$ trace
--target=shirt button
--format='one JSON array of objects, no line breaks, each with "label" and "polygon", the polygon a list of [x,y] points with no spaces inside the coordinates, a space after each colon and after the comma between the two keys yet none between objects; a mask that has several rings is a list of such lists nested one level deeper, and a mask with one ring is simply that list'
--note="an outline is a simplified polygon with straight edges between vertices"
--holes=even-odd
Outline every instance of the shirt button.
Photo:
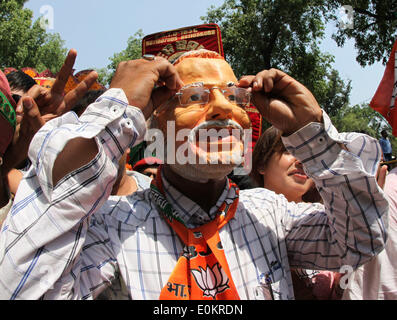
[{"label": "shirt button", "polygon": [[131,132],[131,131],[133,128],[133,123],[131,119],[127,118],[128,119],[124,119],[121,121],[121,125],[123,129],[123,131],[126,131]]},{"label": "shirt button", "polygon": [[324,144],[326,140],[324,136],[321,136],[317,138],[317,142],[320,144]]},{"label": "shirt button", "polygon": [[118,107],[114,105],[114,107],[113,105],[110,109],[111,113],[115,114],[113,115],[117,115],[121,112],[120,111]]}]

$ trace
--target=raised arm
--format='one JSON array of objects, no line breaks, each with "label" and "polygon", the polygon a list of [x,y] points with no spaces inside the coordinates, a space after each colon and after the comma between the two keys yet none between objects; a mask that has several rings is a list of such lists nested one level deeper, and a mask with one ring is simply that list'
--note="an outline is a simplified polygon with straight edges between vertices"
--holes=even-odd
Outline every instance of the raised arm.
[{"label": "raised arm", "polygon": [[297,81],[280,70],[272,69],[263,71],[254,76],[246,76],[240,80],[240,86],[252,88],[253,102],[264,118],[283,132],[282,140],[287,149],[303,164],[305,171],[315,182],[324,202],[324,206],[308,204],[288,204],[285,216],[281,217],[286,234],[286,240],[291,266],[318,269],[338,270],[343,264],[355,268],[368,261],[382,250],[385,244],[386,238],[388,203],[376,179],[381,153],[378,142],[369,136],[358,134],[339,134],[324,111],[322,111],[316,100],[309,90]]},{"label": "raised arm", "polygon": [[[72,298],[82,298],[96,296],[91,291],[112,280],[117,268],[112,263],[114,256],[111,246],[105,241],[103,246],[95,252],[95,246],[85,244],[106,239],[106,232],[100,226],[88,229],[96,219],[92,216],[103,204],[110,194],[115,180],[119,161],[125,150],[143,140],[146,129],[144,113],[149,115],[154,106],[171,96],[173,90],[178,90],[181,85],[178,77],[172,66],[164,59],[159,58],[153,61],[139,60],[122,63],[117,70],[110,89],[89,106],[79,119],[74,113],[68,113],[47,122],[33,138],[29,151],[32,167],[20,184],[11,213],[5,222],[0,237],[0,298],[5,299]],[[93,267],[100,275],[96,280],[101,281],[93,284],[90,275],[81,271]],[[159,81],[165,86],[152,90]],[[90,250],[91,254],[82,255],[83,250]],[[106,266],[100,265],[105,261],[110,261]]]}]

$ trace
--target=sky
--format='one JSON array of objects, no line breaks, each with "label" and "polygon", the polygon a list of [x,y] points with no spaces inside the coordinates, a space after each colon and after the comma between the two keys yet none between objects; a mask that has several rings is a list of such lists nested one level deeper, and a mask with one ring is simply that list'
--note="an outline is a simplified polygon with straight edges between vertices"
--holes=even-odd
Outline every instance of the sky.
[{"label": "sky", "polygon": [[[29,0],[24,6],[33,11],[35,20],[44,14],[53,14],[53,22],[47,32],[57,32],[65,42],[65,47],[69,49],[73,48],[77,50],[78,55],[75,65],[76,70],[105,68],[110,63],[109,58],[126,48],[128,38],[141,29],[145,35],[204,23],[199,17],[205,16],[211,5],[219,7],[225,0],[146,0],[142,1],[134,0]],[[338,71],[344,80],[352,80],[352,90],[350,99],[352,105],[370,101],[376,91],[384,72],[385,67],[380,62],[369,67],[363,68],[355,61],[356,53],[353,41],[347,41],[343,48],[339,48],[331,37],[332,32],[336,30],[336,23],[328,25],[325,38],[320,45],[321,49],[335,56],[335,62],[333,66]]]}]

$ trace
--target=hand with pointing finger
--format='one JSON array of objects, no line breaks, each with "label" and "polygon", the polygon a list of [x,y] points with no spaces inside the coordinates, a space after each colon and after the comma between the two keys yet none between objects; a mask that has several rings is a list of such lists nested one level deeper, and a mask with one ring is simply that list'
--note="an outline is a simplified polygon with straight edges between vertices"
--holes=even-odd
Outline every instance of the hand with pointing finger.
[{"label": "hand with pointing finger", "polygon": [[[149,117],[156,108],[175,94],[183,85],[175,68],[169,61],[161,57],[157,57],[151,61],[142,59],[126,61],[119,64],[110,86],[110,88],[118,88],[123,89],[131,106],[135,106],[141,109],[146,119]],[[154,89],[160,82],[164,85]]]},{"label": "hand with pointing finger", "polygon": [[23,109],[19,114],[20,120],[15,131],[13,141],[8,148],[6,154],[4,155],[3,174],[5,174],[18,165],[26,159],[30,143],[33,137],[36,133],[46,122],[71,110],[77,102],[81,99],[96,80],[98,75],[93,71],[74,89],[64,96],[64,89],[69,77],[73,72],[73,68],[77,55],[76,50],[70,50],[60,71],[51,89],[49,90],[38,85],[33,86],[20,101],[17,109]]},{"label": "hand with pointing finger", "polygon": [[78,100],[80,100],[88,90],[95,82],[98,76],[96,72],[92,71],[78,86],[65,95],[64,94],[64,89],[70,76],[73,74],[73,68],[77,54],[76,50],[71,49],[68,54],[62,67],[58,73],[56,80],[50,90],[37,85],[33,87],[28,91],[27,95],[33,97],[40,110],[40,113],[44,116],[48,115],[47,118],[53,118],[63,114],[71,110]]}]

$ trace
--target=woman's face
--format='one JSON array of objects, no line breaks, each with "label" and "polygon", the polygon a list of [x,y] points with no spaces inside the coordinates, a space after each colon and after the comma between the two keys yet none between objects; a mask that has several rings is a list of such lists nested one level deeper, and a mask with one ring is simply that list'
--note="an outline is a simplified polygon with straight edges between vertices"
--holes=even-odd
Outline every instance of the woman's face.
[{"label": "woman's face", "polygon": [[293,155],[286,151],[282,152],[283,153],[276,152],[271,156],[266,167],[259,172],[263,175],[264,187],[277,193],[278,194],[284,194],[288,201],[302,202],[302,196],[310,189],[314,186],[313,182],[305,173],[302,165]]}]

